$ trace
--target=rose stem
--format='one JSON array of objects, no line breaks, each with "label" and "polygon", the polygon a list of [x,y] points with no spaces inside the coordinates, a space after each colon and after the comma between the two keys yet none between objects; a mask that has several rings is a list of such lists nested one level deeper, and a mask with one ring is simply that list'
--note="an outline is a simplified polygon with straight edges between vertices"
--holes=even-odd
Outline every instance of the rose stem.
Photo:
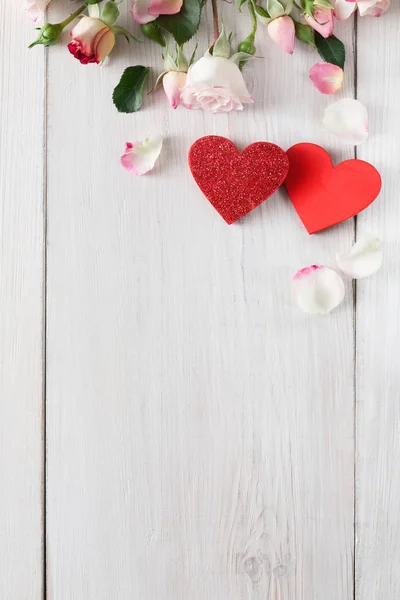
[{"label": "rose stem", "polygon": [[87,5],[86,1],[83,5],[67,18],[59,24],[64,28],[65,27],[75,19],[79,16],[79,14],[83,12],[87,6]]},{"label": "rose stem", "polygon": [[214,33],[214,42],[216,42],[219,37],[219,30],[218,13],[217,0],[211,0],[212,4],[213,19]]}]

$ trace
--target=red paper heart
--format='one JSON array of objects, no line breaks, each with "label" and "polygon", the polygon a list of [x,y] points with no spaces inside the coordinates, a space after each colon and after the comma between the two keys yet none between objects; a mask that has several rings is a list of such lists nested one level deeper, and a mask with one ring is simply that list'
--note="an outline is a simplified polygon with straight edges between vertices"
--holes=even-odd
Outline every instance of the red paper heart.
[{"label": "red paper heart", "polygon": [[224,137],[216,136],[206,136],[196,141],[190,149],[188,158],[191,171],[194,178],[203,193],[228,224],[233,223],[251,211],[264,201],[278,189],[287,175],[289,164],[286,154],[282,149],[273,144],[265,142],[257,142],[250,145],[240,153],[232,142]]},{"label": "red paper heart", "polygon": [[310,234],[320,231],[354,216],[371,204],[379,194],[381,187],[381,178],[379,172],[369,163],[355,159],[347,160],[334,167],[329,154],[320,146],[308,143],[301,143],[291,147],[287,152],[289,159],[289,172],[285,181],[286,188],[293,204],[299,216],[307,230]]}]

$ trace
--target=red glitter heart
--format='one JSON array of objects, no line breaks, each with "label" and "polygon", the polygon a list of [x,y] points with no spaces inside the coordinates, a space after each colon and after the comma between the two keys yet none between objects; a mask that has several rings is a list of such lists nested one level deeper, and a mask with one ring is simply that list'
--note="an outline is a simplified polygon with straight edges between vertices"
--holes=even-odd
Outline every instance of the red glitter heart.
[{"label": "red glitter heart", "polygon": [[367,162],[355,159],[347,160],[334,167],[330,156],[322,147],[308,143],[300,143],[290,148],[287,152],[290,164],[289,172],[285,182],[288,193],[297,212],[308,232],[312,234],[339,223],[356,215],[372,203],[380,192],[381,186],[381,178],[379,172]]},{"label": "red glitter heart", "polygon": [[188,155],[189,165],[193,176],[202,192],[227,223],[231,224],[251,211],[264,201],[276,191],[284,181],[288,171],[289,163],[286,153],[276,145],[265,142],[257,142],[250,145],[240,153],[231,141],[221,136],[205,136],[196,141],[191,147]]}]

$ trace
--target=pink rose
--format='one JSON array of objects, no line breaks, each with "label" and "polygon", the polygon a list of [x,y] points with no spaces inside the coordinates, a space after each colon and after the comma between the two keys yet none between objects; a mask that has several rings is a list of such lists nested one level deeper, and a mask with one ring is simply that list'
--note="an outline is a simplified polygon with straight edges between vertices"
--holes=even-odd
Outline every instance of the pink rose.
[{"label": "pink rose", "polygon": [[166,14],[175,14],[179,12],[182,6],[183,0],[133,0],[132,9],[132,18],[137,22],[141,24],[145,24],[155,20],[159,15]]},{"label": "pink rose", "polygon": [[184,87],[186,82],[187,77],[187,73],[183,72],[174,71],[170,71],[164,75],[163,80],[163,87],[166,95],[172,108],[175,109],[179,106],[181,97],[181,91]]},{"label": "pink rose", "polygon": [[94,63],[100,64],[109,55],[115,44],[115,36],[112,30],[100,19],[84,16],[70,32],[71,41],[68,45],[69,52],[83,64]]},{"label": "pink rose", "polygon": [[308,25],[309,25],[315,30],[319,33],[325,38],[328,38],[333,33],[334,25],[334,12],[332,9],[324,7],[319,7],[315,4],[314,13],[314,18],[307,14],[304,17]]},{"label": "pink rose", "polygon": [[226,58],[213,56],[208,52],[206,55],[190,67],[187,76],[186,84],[182,91],[181,98],[182,105],[192,110],[199,109],[215,113],[228,112],[235,110],[243,110],[243,104],[255,102],[247,89],[242,74],[234,62]]},{"label": "pink rose", "polygon": [[46,9],[47,5],[49,4],[50,0],[22,0],[21,5],[22,10],[24,10],[32,19],[35,22],[41,17]]}]

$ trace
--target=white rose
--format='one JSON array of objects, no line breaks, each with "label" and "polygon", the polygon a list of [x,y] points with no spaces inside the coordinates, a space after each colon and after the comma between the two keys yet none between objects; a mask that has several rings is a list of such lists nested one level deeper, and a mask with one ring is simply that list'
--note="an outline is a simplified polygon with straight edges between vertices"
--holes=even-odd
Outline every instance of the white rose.
[{"label": "white rose", "polygon": [[182,88],[181,101],[182,105],[190,109],[201,109],[215,113],[228,112],[232,110],[243,110],[243,104],[255,102],[247,89],[243,77],[237,65],[227,58],[213,56],[207,53],[204,57],[191,66],[187,74],[186,85]]}]

